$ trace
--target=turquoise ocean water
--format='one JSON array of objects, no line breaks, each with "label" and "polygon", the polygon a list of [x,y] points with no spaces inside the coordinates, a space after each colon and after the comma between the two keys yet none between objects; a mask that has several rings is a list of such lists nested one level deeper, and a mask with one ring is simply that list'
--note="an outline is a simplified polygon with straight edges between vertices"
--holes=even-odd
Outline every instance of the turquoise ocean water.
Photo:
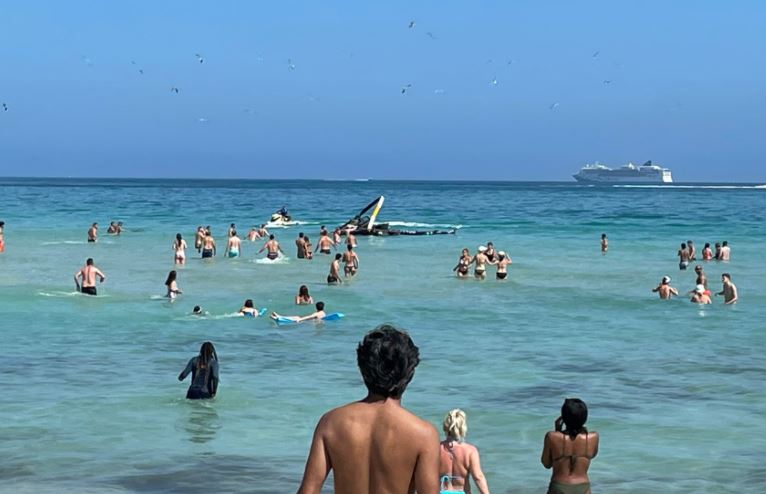
[{"label": "turquoise ocean water", "polygon": [[[325,410],[365,396],[355,361],[355,346],[366,331],[385,321],[409,329],[423,358],[403,404],[438,427],[445,411],[458,406],[469,413],[468,441],[478,445],[492,492],[544,493],[550,474],[539,463],[543,436],[552,426],[564,397],[581,396],[590,406],[589,427],[602,433],[601,451],[590,470],[594,493],[761,493],[766,482],[766,326],[766,190],[752,187],[586,187],[573,184],[245,181],[26,180],[0,180],[0,219],[6,222],[6,252],[0,255],[0,333],[2,337],[0,420],[0,492],[294,492],[299,483],[314,424]],[[336,226],[381,193],[387,197],[380,219],[418,227],[463,225],[456,236],[359,238],[360,275],[340,288],[324,285],[329,259],[295,260],[293,239],[303,230],[316,242],[320,225]],[[174,267],[170,245],[178,231],[192,244],[196,225],[211,225],[220,245],[230,222],[238,224],[241,235],[284,203],[304,225],[275,231],[290,259],[274,264],[254,263],[257,246],[246,242],[243,259],[200,262],[191,248],[188,265],[178,269],[183,296],[173,304],[160,300],[166,275]],[[676,254],[679,243],[692,238],[700,251],[705,242],[728,240],[733,250],[731,263],[704,263],[712,288],[719,290],[721,272],[730,272],[741,293],[739,305],[699,307],[682,298],[663,303],[650,291],[666,273],[682,292],[694,287],[694,271],[678,272]],[[291,304],[299,284],[308,284],[314,297],[348,316],[340,322],[278,328],[265,319],[232,318],[246,297],[257,305],[288,314],[307,313]],[[221,369],[219,396],[212,402],[188,402],[177,374],[208,338],[217,346]],[[462,247],[475,248],[491,240],[514,259],[507,282],[456,280],[451,271]],[[108,277],[96,299],[73,294],[72,274],[91,256]],[[85,244],[86,229],[97,220],[103,233],[98,245]],[[123,220],[127,231],[119,239],[105,235],[109,220]],[[197,303],[211,313],[202,320],[187,315]],[[598,252],[601,232],[611,238],[608,256]]]}]

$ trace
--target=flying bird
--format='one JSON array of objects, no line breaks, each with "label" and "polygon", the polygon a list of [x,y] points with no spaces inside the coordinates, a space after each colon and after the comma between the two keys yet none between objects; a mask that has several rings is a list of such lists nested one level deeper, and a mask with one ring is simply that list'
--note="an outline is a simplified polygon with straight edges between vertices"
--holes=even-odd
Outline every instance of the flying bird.
[{"label": "flying bird", "polygon": [[490,83],[492,86],[496,86],[498,85],[498,81],[496,77],[492,79]]},{"label": "flying bird", "polygon": [[436,38],[432,32],[426,32],[425,35],[434,40],[436,39]]},{"label": "flying bird", "polygon": [[143,69],[139,69],[139,72],[142,76],[144,73]]},{"label": "flying bird", "polygon": [[600,53],[600,51],[597,51],[592,54],[592,58],[594,58],[594,59],[598,57]]},{"label": "flying bird", "polygon": [[171,92],[175,92],[177,94],[181,93],[180,92],[179,88],[178,88],[174,86],[170,88],[170,89]]},{"label": "flying bird", "polygon": [[288,59],[288,69],[291,70],[295,70],[295,65],[293,64],[291,59]]},{"label": "flying bird", "polygon": [[412,84],[407,84],[401,88],[401,94],[405,94],[408,89],[412,87]]},{"label": "flying bird", "polygon": [[554,110],[559,107],[559,102],[556,102],[549,106],[550,111],[551,110]]},{"label": "flying bird", "polygon": [[607,85],[612,83],[612,81],[610,80],[605,80],[604,79],[603,84]]},{"label": "flying bird", "polygon": [[2,103],[3,111],[7,112],[8,111],[8,107],[6,103]]},{"label": "flying bird", "polygon": [[443,89],[435,89],[434,92],[435,95],[441,95],[445,93],[445,90]]},{"label": "flying bird", "polygon": [[414,28],[416,23],[415,22],[413,19],[412,21],[410,21],[408,28],[410,29]]},{"label": "flying bird", "polygon": [[196,53],[195,56],[200,64],[202,64],[204,61],[204,59],[202,55],[198,53]]}]

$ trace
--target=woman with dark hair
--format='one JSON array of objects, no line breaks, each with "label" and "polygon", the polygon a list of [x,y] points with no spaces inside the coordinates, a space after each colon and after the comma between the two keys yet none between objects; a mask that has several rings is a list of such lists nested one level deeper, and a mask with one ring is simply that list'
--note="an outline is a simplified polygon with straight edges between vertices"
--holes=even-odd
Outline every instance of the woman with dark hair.
[{"label": "woman with dark hair", "polygon": [[[598,452],[599,438],[598,433],[588,431],[585,426],[588,415],[587,405],[581,400],[574,398],[564,400],[561,410],[561,416],[555,420],[555,430],[547,433],[545,437],[541,461],[546,469],[553,468],[548,494],[590,494],[591,490],[587,472],[591,462]],[[561,425],[567,426],[564,430]]]},{"label": "woman with dark hair", "polygon": [[314,303],[312,298],[306,285],[301,285],[299,289],[299,293],[295,298],[295,305],[309,305]]},{"label": "woman with dark hair", "polygon": [[178,288],[176,280],[177,276],[177,272],[174,270],[170,271],[166,280],[165,285],[167,288],[167,298],[174,299],[183,292]]},{"label": "woman with dark hair", "polygon": [[174,252],[174,264],[185,264],[186,253],[185,253],[187,246],[186,242],[180,233],[177,232],[176,239],[173,243],[172,248]]},{"label": "woman with dark hair", "polygon": [[259,317],[259,310],[254,307],[253,299],[246,299],[243,306],[239,311],[239,314],[243,316],[254,317]]},{"label": "woman with dark hair", "polygon": [[189,373],[192,373],[192,381],[186,396],[187,399],[209,399],[215,397],[218,388],[219,378],[218,358],[214,347],[212,343],[208,341],[203,343],[200,349],[199,355],[192,358],[178,377],[179,381],[183,381]]},{"label": "woman with dark hair", "polygon": [[467,248],[463,248],[458,263],[452,270],[457,273],[457,276],[462,278],[468,276],[469,271],[469,267],[472,262],[472,255],[471,257],[470,252]]}]

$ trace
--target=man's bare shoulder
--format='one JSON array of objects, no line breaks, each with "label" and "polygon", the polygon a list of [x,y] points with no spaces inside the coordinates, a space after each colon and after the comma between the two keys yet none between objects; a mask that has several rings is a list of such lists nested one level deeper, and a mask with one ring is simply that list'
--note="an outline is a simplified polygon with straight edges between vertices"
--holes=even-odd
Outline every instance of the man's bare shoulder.
[{"label": "man's bare shoulder", "polygon": [[353,422],[357,423],[373,419],[378,420],[392,419],[396,420],[397,424],[409,434],[414,434],[420,437],[438,437],[438,433],[433,425],[429,422],[420,418],[416,415],[401,406],[391,407],[383,407],[361,401],[356,401],[333,409],[324,414],[320,420],[319,427],[329,429]]}]

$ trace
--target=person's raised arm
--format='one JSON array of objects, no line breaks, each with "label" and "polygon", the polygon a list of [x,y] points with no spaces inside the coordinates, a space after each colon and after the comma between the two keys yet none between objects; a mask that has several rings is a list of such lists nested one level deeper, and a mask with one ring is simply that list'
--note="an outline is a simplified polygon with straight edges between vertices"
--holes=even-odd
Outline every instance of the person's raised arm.
[{"label": "person's raised arm", "polygon": [[183,381],[192,370],[194,365],[194,362],[195,358],[191,358],[193,359],[190,359],[185,368],[179,375],[178,378],[179,381]]},{"label": "person's raised arm", "polygon": [[678,290],[672,287],[669,287],[669,290],[672,295],[678,296],[679,294]]},{"label": "person's raised arm", "polygon": [[487,482],[480,465],[480,457],[478,449],[474,449],[470,457],[470,473],[480,493],[481,494],[490,494],[489,488]]},{"label": "person's raised arm", "polygon": [[414,477],[416,492],[420,494],[429,494],[439,492],[440,487],[439,482],[439,467],[440,445],[438,433],[434,427],[429,425],[415,466]]},{"label": "person's raised arm", "polygon": [[658,286],[653,289],[652,290],[653,294],[655,292],[658,292],[660,290],[660,286]]},{"label": "person's raised arm", "polygon": [[319,494],[321,490],[322,486],[332,467],[331,459],[325,447],[323,437],[326,420],[324,416],[319,422],[315,430],[301,485],[296,494]]},{"label": "person's raised arm", "polygon": [[738,293],[736,288],[732,283],[731,287],[733,298],[727,302],[725,302],[726,305],[730,305],[735,303],[737,301],[738,297]]}]

